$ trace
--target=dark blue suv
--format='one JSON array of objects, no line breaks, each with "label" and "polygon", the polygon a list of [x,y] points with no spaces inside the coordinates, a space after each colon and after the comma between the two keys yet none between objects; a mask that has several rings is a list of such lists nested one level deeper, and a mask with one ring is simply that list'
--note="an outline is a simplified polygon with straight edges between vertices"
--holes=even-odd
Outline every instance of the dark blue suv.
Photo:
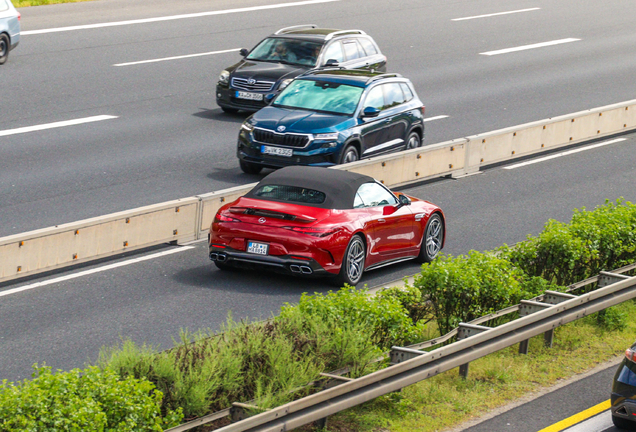
[{"label": "dark blue suv", "polygon": [[237,153],[242,171],[252,174],[260,172],[263,167],[276,168],[293,165],[329,166],[420,146],[424,138],[424,106],[417,96],[411,82],[397,74],[336,69],[307,72],[293,81],[267,106],[246,119],[239,132]]}]

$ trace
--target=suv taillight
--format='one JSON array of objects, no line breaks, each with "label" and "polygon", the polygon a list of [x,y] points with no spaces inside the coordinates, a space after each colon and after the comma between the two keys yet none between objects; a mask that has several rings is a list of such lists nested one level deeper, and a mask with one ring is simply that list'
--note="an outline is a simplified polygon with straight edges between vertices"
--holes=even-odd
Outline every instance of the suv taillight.
[{"label": "suv taillight", "polygon": [[627,349],[625,352],[625,355],[627,359],[633,362],[636,362],[636,351],[635,351],[631,349]]},{"label": "suv taillight", "polygon": [[18,11],[18,16],[17,17],[20,22],[21,19],[21,15]]},{"label": "suv taillight", "polygon": [[425,106],[421,106],[421,111],[423,117],[425,114]]}]

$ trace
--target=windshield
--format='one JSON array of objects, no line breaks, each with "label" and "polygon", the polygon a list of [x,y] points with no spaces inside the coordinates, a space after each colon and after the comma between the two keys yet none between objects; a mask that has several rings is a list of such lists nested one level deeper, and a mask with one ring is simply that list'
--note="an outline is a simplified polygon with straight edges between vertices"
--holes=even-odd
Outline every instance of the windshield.
[{"label": "windshield", "polygon": [[246,58],[249,60],[254,60],[285,63],[286,64],[294,64],[306,66],[315,66],[321,49],[322,45],[318,43],[282,38],[267,38],[257,45]]},{"label": "windshield", "polygon": [[316,111],[322,111],[331,113],[351,115],[355,111],[364,88],[325,81],[319,81],[298,79],[293,81],[289,85],[275,100],[274,106],[289,108],[297,108]]}]

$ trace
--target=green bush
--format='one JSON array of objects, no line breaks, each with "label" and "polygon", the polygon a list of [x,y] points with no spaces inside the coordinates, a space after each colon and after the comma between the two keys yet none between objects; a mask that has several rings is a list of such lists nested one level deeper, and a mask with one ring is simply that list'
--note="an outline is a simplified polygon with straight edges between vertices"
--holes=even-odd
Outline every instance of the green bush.
[{"label": "green bush", "polygon": [[163,393],[156,391],[154,385],[148,381],[131,378],[121,379],[114,371],[91,367],[84,370],[76,369],[66,372],[52,373],[50,367],[34,365],[33,379],[15,385],[4,380],[0,388],[0,431],[115,431],[119,432],[132,431],[160,431],[178,425],[182,418],[181,410],[169,411],[165,417],[161,415],[160,408]]}]

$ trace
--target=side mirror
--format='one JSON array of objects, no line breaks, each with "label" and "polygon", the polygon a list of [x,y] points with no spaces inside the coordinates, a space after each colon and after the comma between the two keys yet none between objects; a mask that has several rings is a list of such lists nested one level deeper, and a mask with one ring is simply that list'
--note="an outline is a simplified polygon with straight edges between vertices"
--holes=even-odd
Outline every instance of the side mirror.
[{"label": "side mirror", "polygon": [[411,201],[409,197],[403,194],[402,194],[400,195],[399,196],[399,202],[401,206],[406,206],[411,205]]},{"label": "side mirror", "polygon": [[380,110],[374,107],[367,107],[363,109],[362,116],[363,118],[368,117],[376,117],[380,114]]},{"label": "side mirror", "polygon": [[329,67],[336,67],[340,64],[339,63],[336,59],[329,59],[325,62],[324,66]]},{"label": "side mirror", "polygon": [[387,205],[383,207],[383,216],[388,216],[396,212],[397,210],[400,206]]},{"label": "side mirror", "polygon": [[275,93],[269,93],[265,95],[264,100],[267,105],[271,104],[274,99],[275,99],[276,95]]},{"label": "side mirror", "polygon": [[243,57],[246,57],[249,53],[249,52],[246,48],[242,48],[239,50],[239,54]]}]

